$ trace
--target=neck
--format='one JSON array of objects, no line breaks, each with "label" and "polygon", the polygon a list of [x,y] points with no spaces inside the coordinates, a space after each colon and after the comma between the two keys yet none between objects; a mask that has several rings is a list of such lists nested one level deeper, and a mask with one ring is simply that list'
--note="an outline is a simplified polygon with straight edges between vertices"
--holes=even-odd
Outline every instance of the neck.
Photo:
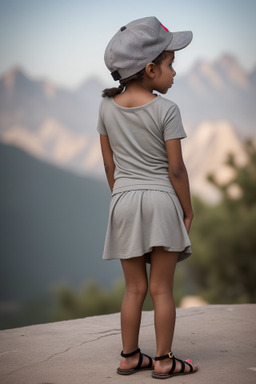
[{"label": "neck", "polygon": [[137,107],[145,104],[151,101],[157,96],[153,94],[153,89],[149,88],[145,83],[139,82],[132,82],[128,84],[125,90],[125,91],[120,94],[119,94],[114,97],[114,101],[121,106],[129,108],[130,107]]},{"label": "neck", "polygon": [[133,82],[129,82],[126,87],[125,92],[129,92],[128,93],[132,92],[148,94],[152,94],[153,92],[153,88],[148,84],[144,81],[131,81]]}]

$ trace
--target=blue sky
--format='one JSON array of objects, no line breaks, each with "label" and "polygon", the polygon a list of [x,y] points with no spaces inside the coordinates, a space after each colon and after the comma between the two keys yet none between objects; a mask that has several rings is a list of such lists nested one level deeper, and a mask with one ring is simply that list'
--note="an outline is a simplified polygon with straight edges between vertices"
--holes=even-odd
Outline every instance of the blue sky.
[{"label": "blue sky", "polygon": [[185,30],[192,30],[194,34],[193,42],[188,48],[176,54],[175,67],[177,74],[186,72],[197,60],[202,59],[213,61],[217,59],[226,52],[236,56],[242,66],[247,70],[252,70],[256,65],[256,52],[255,45],[256,29],[255,25],[256,5],[255,0],[178,0],[174,1],[170,0],[131,0],[127,2],[119,0],[67,0],[0,0],[0,76],[14,66],[20,66],[34,78],[43,78],[48,79],[58,85],[69,87],[75,87],[91,76],[96,76],[106,82],[112,83],[111,78],[106,68],[103,60],[104,50],[108,42],[113,35],[121,26],[135,19],[148,16],[155,16],[167,27],[172,31]]}]

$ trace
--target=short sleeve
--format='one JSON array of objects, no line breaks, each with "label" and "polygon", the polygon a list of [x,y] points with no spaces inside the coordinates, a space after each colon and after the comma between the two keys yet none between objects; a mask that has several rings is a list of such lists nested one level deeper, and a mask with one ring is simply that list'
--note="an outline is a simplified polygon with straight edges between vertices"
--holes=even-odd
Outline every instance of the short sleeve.
[{"label": "short sleeve", "polygon": [[97,130],[99,133],[105,136],[107,136],[108,135],[103,121],[101,110],[101,105],[100,107],[98,117]]},{"label": "short sleeve", "polygon": [[175,103],[171,108],[169,108],[164,119],[163,126],[163,131],[164,141],[170,140],[173,139],[181,139],[186,137],[187,136],[185,131],[183,125],[179,108]]}]

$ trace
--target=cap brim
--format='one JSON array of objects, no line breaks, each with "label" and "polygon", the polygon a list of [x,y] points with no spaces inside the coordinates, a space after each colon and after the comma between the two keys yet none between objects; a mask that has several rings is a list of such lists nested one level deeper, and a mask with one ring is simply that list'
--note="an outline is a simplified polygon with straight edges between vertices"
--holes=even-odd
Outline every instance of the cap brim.
[{"label": "cap brim", "polygon": [[171,42],[167,47],[165,50],[168,51],[177,51],[182,49],[189,45],[192,40],[193,36],[193,33],[190,31],[182,31],[180,32],[172,32],[173,36],[173,38]]}]

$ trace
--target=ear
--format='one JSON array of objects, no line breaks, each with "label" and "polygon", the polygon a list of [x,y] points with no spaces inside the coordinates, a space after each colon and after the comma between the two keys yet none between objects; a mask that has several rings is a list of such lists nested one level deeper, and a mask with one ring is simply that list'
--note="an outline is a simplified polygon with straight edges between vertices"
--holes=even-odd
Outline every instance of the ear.
[{"label": "ear", "polygon": [[148,77],[152,79],[155,77],[156,69],[156,65],[152,62],[151,62],[147,64],[145,68],[145,72]]}]

